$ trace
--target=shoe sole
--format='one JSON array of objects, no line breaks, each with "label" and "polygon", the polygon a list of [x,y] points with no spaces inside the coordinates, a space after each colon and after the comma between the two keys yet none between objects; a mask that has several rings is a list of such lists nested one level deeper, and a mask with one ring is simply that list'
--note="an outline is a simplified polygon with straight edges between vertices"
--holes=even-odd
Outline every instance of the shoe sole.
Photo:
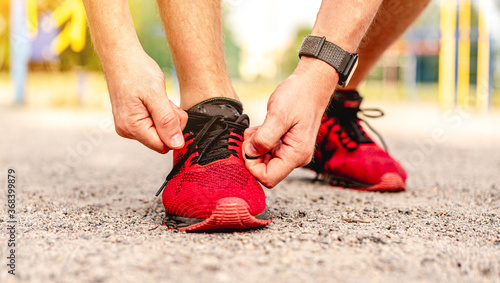
[{"label": "shoe sole", "polygon": [[375,185],[371,184],[365,184],[353,181],[347,179],[332,175],[324,174],[324,180],[329,184],[333,186],[342,187],[356,190],[365,191],[393,192],[398,192],[406,190],[405,184],[402,178],[398,174],[394,173],[386,173],[381,178],[381,182]]},{"label": "shoe sole", "polygon": [[[240,199],[235,200],[235,198],[230,198],[231,202],[221,200],[209,218],[204,219],[186,218],[170,215],[167,214],[167,218],[166,225],[170,228],[188,232],[211,231],[217,231],[224,230],[228,231],[241,230],[247,230],[267,225],[271,223],[273,219],[259,219],[260,215],[268,213],[266,211],[256,216],[251,215],[246,206],[242,204],[244,201]],[[198,223],[190,224],[197,221]]]}]

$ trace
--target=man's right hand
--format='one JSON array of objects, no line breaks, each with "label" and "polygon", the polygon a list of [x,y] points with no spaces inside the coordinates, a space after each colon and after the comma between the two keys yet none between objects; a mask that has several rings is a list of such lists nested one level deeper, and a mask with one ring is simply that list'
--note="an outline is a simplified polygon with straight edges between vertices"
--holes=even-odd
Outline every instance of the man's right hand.
[{"label": "man's right hand", "polygon": [[104,69],[110,95],[116,131],[120,136],[137,140],[152,149],[160,153],[166,153],[171,149],[178,149],[184,147],[184,138],[182,132],[188,119],[187,113],[178,107],[167,98],[164,75],[157,63],[143,51],[129,50],[122,53],[114,58]]}]

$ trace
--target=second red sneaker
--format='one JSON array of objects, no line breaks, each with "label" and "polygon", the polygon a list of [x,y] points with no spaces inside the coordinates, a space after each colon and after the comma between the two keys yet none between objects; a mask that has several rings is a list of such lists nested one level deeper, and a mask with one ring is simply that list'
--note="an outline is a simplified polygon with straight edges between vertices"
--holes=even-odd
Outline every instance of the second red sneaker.
[{"label": "second red sneaker", "polygon": [[188,121],[184,131],[184,135],[186,143],[183,149],[174,151],[174,166],[157,195],[163,190],[163,203],[166,210],[166,223],[169,227],[185,231],[236,230],[255,228],[269,224],[272,220],[267,211],[264,191],[257,181],[246,168],[242,158],[241,147],[243,139],[243,133],[249,124],[249,117],[242,113],[242,104],[235,100],[220,98],[216,98],[199,103],[188,110]]},{"label": "second red sneaker", "polygon": [[[327,182],[331,185],[366,191],[400,191],[405,190],[406,173],[403,167],[384,150],[375,143],[364,130],[358,117],[358,112],[363,111],[359,108],[362,98],[357,91],[336,91],[332,97],[330,104],[323,117],[317,139],[313,161],[306,167],[314,170]],[[383,114],[379,109],[365,109],[379,112],[381,117]],[[374,117],[366,114],[367,117]]]}]

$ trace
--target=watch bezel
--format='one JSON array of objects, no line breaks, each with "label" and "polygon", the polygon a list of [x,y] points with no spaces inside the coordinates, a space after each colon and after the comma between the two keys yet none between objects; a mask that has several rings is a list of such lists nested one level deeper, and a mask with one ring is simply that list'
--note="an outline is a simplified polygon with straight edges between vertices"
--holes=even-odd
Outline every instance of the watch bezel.
[{"label": "watch bezel", "polygon": [[345,66],[339,74],[339,80],[338,84],[343,87],[346,87],[349,83],[358,65],[358,58],[359,58],[358,54],[350,54],[349,59],[346,63]]}]

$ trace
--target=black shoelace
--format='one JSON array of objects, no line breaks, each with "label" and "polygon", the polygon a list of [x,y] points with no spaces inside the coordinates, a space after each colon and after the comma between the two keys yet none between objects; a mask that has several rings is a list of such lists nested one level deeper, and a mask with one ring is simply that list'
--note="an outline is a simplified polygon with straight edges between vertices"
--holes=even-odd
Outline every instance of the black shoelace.
[{"label": "black shoelace", "polygon": [[[357,108],[349,108],[339,107],[331,112],[327,113],[328,119],[335,119],[340,126],[340,130],[338,130],[338,134],[344,132],[349,136],[350,140],[355,142],[355,147],[348,147],[346,143],[343,142],[339,135],[340,142],[345,149],[352,151],[358,148],[359,144],[366,143],[373,143],[373,141],[367,136],[365,132],[357,121],[358,120],[362,121],[380,140],[387,153],[388,150],[385,142],[381,135],[366,121],[358,117],[358,113],[359,113],[368,118],[378,118],[384,116],[384,112],[380,109],[374,108],[361,109]],[[326,146],[329,134],[335,124],[335,122],[328,126],[328,131],[322,143],[318,145],[323,152],[321,160],[317,160],[313,159],[307,166],[317,172],[316,178],[312,182],[320,181],[319,174],[323,169],[326,162],[331,158],[335,151],[326,151]],[[369,114],[369,112],[377,112],[377,114]]]},{"label": "black shoelace", "polygon": [[[358,110],[364,117],[369,118],[380,118],[384,116],[385,114],[381,109],[375,108],[367,108],[363,109]],[[377,131],[366,121],[364,119],[358,118],[361,121],[376,135],[382,144],[386,152],[388,152],[388,148],[386,143],[381,134]],[[378,112],[378,114],[372,115],[367,114],[366,112],[371,112],[369,111]],[[361,130],[358,124],[358,130],[362,131]]]},{"label": "black shoelace", "polygon": [[238,158],[238,151],[229,148],[230,145],[237,146],[236,142],[229,142],[230,137],[239,141],[243,141],[236,135],[231,135],[232,131],[243,137],[244,130],[248,127],[248,116],[245,114],[241,115],[236,121],[230,121],[221,116],[212,116],[196,113],[189,113],[189,124],[194,123],[193,128],[197,129],[202,128],[195,136],[191,131],[191,135],[186,138],[186,142],[192,139],[194,139],[188,146],[186,153],[182,157],[175,165],[156,194],[156,197],[160,195],[168,183],[179,171],[192,154],[197,153],[199,154],[192,157],[189,161],[192,165],[196,163],[203,164],[208,164],[214,161],[234,155]]},{"label": "black shoelace", "polygon": [[[350,139],[356,143],[356,146],[353,148],[348,148],[347,145],[341,142],[344,147],[349,150],[355,150],[359,144],[366,143],[372,143],[372,141],[367,137],[365,132],[357,121],[358,119],[364,123],[378,138],[382,144],[387,153],[388,152],[388,148],[383,138],[378,131],[377,131],[366,121],[358,117],[358,113],[362,114],[365,118],[379,118],[384,116],[384,112],[380,109],[376,108],[368,108],[364,109],[354,108],[352,109],[348,108],[344,108],[343,111],[339,111],[335,116],[340,124],[341,128],[340,132],[344,131],[348,135]],[[371,112],[376,112],[376,114],[368,114]]]}]

